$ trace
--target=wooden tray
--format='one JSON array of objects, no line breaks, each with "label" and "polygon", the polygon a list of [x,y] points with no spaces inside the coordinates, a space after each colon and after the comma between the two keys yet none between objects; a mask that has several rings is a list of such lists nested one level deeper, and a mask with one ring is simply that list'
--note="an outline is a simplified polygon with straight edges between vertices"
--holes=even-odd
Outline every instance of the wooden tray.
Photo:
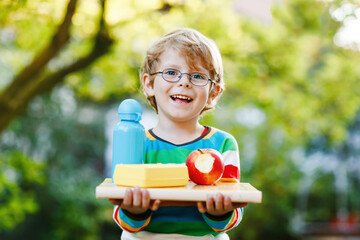
[{"label": "wooden tray", "polygon": [[[219,182],[214,185],[197,185],[190,181],[185,187],[176,187],[154,188],[147,188],[151,199],[158,199],[167,201],[186,202],[190,202],[205,201],[208,195],[211,194],[221,193],[231,198],[232,202],[239,203],[261,203],[262,199],[262,192],[253,187],[250,183]],[[101,184],[96,187],[96,198],[117,199],[122,199],[125,194],[125,190],[129,187],[118,186],[114,184],[110,178],[106,178]]]}]

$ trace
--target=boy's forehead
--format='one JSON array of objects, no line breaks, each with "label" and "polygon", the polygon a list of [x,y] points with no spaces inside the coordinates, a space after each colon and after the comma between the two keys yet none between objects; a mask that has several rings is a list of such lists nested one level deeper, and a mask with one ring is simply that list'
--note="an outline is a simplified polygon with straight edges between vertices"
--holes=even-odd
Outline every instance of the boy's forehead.
[{"label": "boy's forehead", "polygon": [[198,56],[193,52],[175,49],[173,48],[167,48],[161,53],[159,57],[159,61],[158,61],[160,66],[166,68],[180,68],[185,64],[188,69],[194,71],[208,71],[205,61],[202,57]]}]

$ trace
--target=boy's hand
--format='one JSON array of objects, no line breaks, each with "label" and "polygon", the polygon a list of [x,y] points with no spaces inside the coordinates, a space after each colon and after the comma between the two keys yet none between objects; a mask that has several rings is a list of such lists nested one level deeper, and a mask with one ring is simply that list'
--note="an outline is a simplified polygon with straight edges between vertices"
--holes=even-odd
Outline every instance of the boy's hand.
[{"label": "boy's hand", "polygon": [[197,202],[197,204],[199,212],[203,213],[207,212],[208,214],[216,216],[220,216],[232,211],[237,208],[244,207],[248,204],[246,203],[232,203],[230,197],[226,196],[224,196],[220,193],[219,193],[214,196],[212,195],[207,197],[206,202]]},{"label": "boy's hand", "polygon": [[122,209],[126,210],[132,214],[136,215],[141,214],[145,212],[149,209],[153,211],[157,210],[160,204],[160,200],[150,201],[150,198],[149,193],[147,189],[140,189],[137,185],[134,189],[128,188],[126,190],[125,195],[123,200],[117,199],[109,199],[109,200],[112,204],[119,205]]}]

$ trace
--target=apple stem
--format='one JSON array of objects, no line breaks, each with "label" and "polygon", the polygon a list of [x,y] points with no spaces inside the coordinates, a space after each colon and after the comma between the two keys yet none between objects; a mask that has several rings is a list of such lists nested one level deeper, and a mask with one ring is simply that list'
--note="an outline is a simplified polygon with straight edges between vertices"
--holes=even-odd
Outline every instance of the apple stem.
[{"label": "apple stem", "polygon": [[204,154],[204,152],[200,149],[197,150],[202,154]]}]

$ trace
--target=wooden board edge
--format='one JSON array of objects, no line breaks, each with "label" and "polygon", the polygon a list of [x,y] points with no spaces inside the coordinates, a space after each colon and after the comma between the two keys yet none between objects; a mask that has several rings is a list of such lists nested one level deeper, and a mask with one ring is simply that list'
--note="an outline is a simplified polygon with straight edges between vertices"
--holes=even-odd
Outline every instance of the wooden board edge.
[{"label": "wooden board edge", "polygon": [[[183,201],[192,202],[201,201],[205,201],[208,193],[200,192],[193,192],[191,196],[182,195],[180,196],[174,196],[174,194],[165,190],[166,191],[155,192],[150,188],[148,188],[151,199],[159,199],[165,201]],[[229,195],[233,202],[241,203],[243,202],[252,203],[262,203],[262,192],[257,190],[256,191],[246,192],[239,194],[235,195],[227,192],[221,192],[225,195]],[[115,192],[112,187],[106,186],[97,186],[96,189],[96,198],[103,199],[122,199],[125,194],[125,188],[117,188]],[[179,191],[178,189],[173,191]]]}]

